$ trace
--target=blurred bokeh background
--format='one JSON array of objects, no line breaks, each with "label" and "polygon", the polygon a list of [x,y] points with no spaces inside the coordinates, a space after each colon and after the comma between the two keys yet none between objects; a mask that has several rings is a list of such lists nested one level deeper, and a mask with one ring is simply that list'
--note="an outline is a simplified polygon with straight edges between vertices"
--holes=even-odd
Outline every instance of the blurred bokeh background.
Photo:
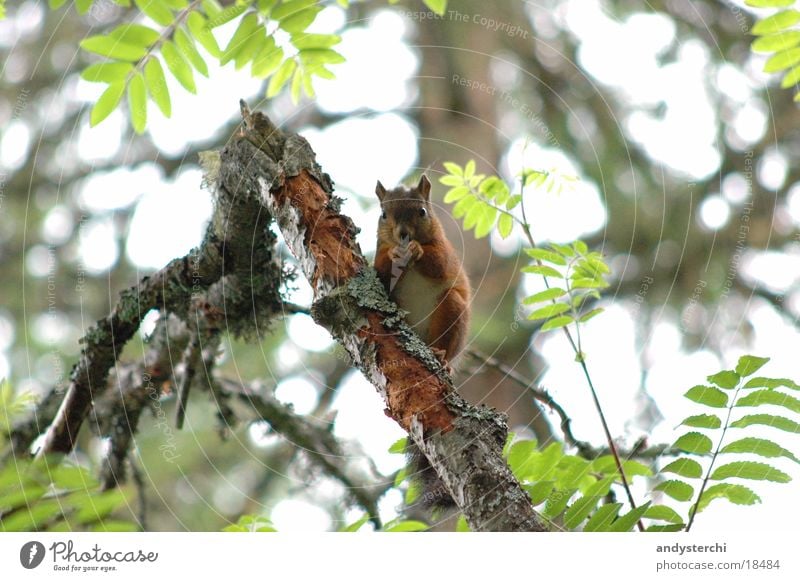
[{"label": "blurred bokeh background", "polygon": [[[446,161],[476,160],[479,170],[513,181],[524,167],[558,171],[581,178],[572,191],[529,195],[524,201],[536,242],[582,240],[605,255],[613,271],[603,314],[587,324],[582,341],[614,434],[626,446],[646,435],[648,444],[672,441],[679,420],[693,412],[683,393],[746,352],[773,358],[764,372],[797,379],[800,254],[799,112],[791,93],[761,71],[764,59],[750,51],[752,16],[741,2],[665,0],[645,3],[625,0],[452,1],[444,17],[434,17],[420,1],[327,3],[310,30],[343,35],[339,49],[348,62],[335,66],[336,80],[316,80],[317,98],[294,104],[287,95],[264,101],[265,84],[227,66],[211,68],[210,79],[199,79],[197,96],[172,83],[173,117],[167,120],[151,104],[147,133],[137,137],[120,109],[95,128],[89,128],[89,110],[102,88],[78,78],[92,57],[77,48],[81,39],[130,18],[130,11],[106,1],[82,17],[70,6],[52,12],[42,0],[8,3],[0,33],[0,377],[40,395],[67,382],[85,329],[110,310],[119,292],[199,243],[212,208],[211,194],[202,188],[198,152],[222,147],[239,123],[238,99],[242,97],[288,129],[306,136],[345,202],[343,209],[359,226],[362,251],[373,253],[379,212],[373,192],[377,178],[387,185],[415,179],[423,169],[432,177],[438,212],[465,262],[475,293],[470,347],[493,356],[551,393],[569,411],[577,437],[602,446],[602,431],[572,351],[561,334],[535,335],[516,305],[539,284],[520,276],[522,238],[473,240],[450,215],[436,179]],[[184,429],[176,434],[180,460],[166,464],[157,448],[163,436],[147,413],[134,444],[149,504],[151,530],[217,530],[242,514],[267,513],[280,530],[329,530],[359,517],[341,484],[309,464],[295,445],[260,422],[231,426],[223,440],[212,401],[195,392]],[[379,479],[403,467],[403,457],[386,451],[404,432],[385,416],[376,390],[346,363],[327,333],[304,314],[290,314],[252,342],[225,338],[219,357],[221,372],[239,381],[262,380],[298,413],[336,419],[332,432],[346,443],[348,460]],[[465,359],[456,380],[468,400],[487,403],[508,413],[513,431],[546,442],[561,435],[557,425],[519,384]],[[695,529],[775,530],[799,517],[796,486],[765,487],[758,508],[712,505]],[[158,314],[150,313],[136,343],[127,346],[122,360],[139,359]],[[390,520],[402,507],[402,494],[393,488],[380,500],[381,515]],[[307,307],[311,290],[300,276],[286,298]],[[99,457],[101,445],[87,436],[79,451],[90,461]],[[790,459],[775,460],[795,477],[799,475]],[[236,29],[231,23],[217,30],[222,42]],[[651,493],[643,485],[634,490],[643,499]]]}]

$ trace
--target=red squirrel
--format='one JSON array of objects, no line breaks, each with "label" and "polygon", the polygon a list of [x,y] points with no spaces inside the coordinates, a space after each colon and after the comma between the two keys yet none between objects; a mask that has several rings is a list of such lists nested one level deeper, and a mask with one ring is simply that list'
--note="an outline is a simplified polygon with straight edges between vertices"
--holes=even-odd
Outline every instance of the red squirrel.
[{"label": "red squirrel", "polygon": [[407,313],[406,321],[433,350],[446,367],[463,348],[467,339],[470,316],[470,284],[457,253],[445,235],[442,225],[434,213],[430,200],[431,183],[424,174],[415,188],[398,187],[388,190],[378,180],[375,191],[380,201],[382,212],[378,228],[375,267],[391,298]]}]

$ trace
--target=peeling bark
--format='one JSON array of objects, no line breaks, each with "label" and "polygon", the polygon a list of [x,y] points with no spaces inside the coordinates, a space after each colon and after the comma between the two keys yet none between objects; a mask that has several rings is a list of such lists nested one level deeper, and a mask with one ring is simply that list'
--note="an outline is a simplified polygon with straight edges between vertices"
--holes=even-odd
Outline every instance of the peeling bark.
[{"label": "peeling bark", "polygon": [[250,112],[243,103],[244,128],[237,141],[221,153],[221,175],[232,175],[239,168],[247,168],[247,179],[257,182],[261,199],[277,223],[315,293],[311,316],[343,345],[354,362],[383,396],[387,414],[400,424],[425,453],[474,531],[542,531],[546,528],[500,454],[508,431],[505,417],[493,410],[471,406],[455,393],[449,375],[431,351],[405,323],[397,306],[389,300],[373,268],[367,264],[356,241],[357,229],[349,218],[341,214],[328,176],[320,168],[307,141],[298,135],[282,133],[265,115]]}]

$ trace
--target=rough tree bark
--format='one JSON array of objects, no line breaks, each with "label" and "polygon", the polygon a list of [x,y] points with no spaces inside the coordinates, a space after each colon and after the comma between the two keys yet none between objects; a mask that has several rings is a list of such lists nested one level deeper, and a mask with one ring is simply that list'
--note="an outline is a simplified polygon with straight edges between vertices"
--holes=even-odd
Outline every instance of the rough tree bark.
[{"label": "rough tree bark", "polygon": [[307,141],[297,134],[285,134],[259,112],[251,113],[242,102],[244,125],[241,135],[221,152],[219,177],[223,182],[233,177],[248,180],[278,224],[289,247],[314,290],[313,318],[344,346],[354,363],[377,388],[384,400],[387,414],[403,427],[428,458],[474,531],[545,531],[545,526],[500,454],[508,431],[504,417],[493,410],[471,406],[455,393],[449,376],[429,348],[403,323],[402,314],[386,294],[373,269],[366,262],[355,239],[357,229],[350,219],[339,212],[339,201],[333,194],[331,179],[321,170]]},{"label": "rough tree bark", "polygon": [[[206,156],[207,178],[216,190],[216,207],[204,241],[199,248],[124,293],[110,316],[102,320],[86,335],[80,360],[73,371],[71,384],[48,428],[40,454],[71,451],[81,426],[97,403],[102,405],[110,368],[114,367],[121,348],[137,329],[145,313],[157,307],[189,323],[192,334],[223,327],[237,334],[246,334],[268,322],[283,305],[277,292],[281,271],[274,252],[275,238],[268,228],[273,218],[315,292],[311,315],[345,347],[353,362],[383,395],[387,414],[401,425],[428,458],[474,531],[543,531],[546,527],[500,454],[508,432],[506,417],[491,409],[471,406],[455,393],[450,377],[432,352],[403,321],[403,313],[390,301],[373,268],[367,263],[356,242],[357,227],[339,211],[340,200],[334,196],[330,178],[321,170],[306,139],[280,131],[261,113],[251,113],[242,102],[244,127],[217,156]],[[33,428],[17,433],[18,453],[26,449],[40,430],[38,420]],[[109,465],[110,477],[120,474],[119,465],[130,440],[122,438],[115,465]],[[42,411],[53,410],[57,394]],[[193,354],[187,353],[184,363],[190,363]]]}]

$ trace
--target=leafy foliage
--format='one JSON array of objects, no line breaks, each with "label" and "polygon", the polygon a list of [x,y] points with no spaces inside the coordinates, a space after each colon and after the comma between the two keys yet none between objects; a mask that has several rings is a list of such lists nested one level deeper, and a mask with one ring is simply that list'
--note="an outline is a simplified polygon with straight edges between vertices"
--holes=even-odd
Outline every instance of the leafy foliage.
[{"label": "leafy foliage", "polygon": [[[791,419],[767,413],[744,415],[732,421],[734,413],[743,408],[767,405],[781,406],[795,413],[800,413],[800,402],[780,389],[800,390],[799,386],[792,380],[755,377],[745,380],[768,362],[768,358],[742,356],[733,370],[724,370],[706,377],[710,385],[693,386],[684,396],[703,407],[725,411],[724,420],[715,413],[694,415],[683,420],[682,425],[703,430],[707,432],[689,431],[679,436],[672,446],[689,456],[711,457],[704,472],[700,462],[690,457],[682,457],[664,466],[659,473],[675,474],[683,479],[668,479],[653,488],[680,502],[692,502],[687,525],[673,518],[672,523],[690,528],[695,516],[717,498],[723,498],[735,504],[750,505],[760,502],[759,496],[745,484],[722,482],[708,487],[709,481],[726,481],[732,479],[786,483],[791,480],[790,475],[762,459],[786,458],[798,463],[796,455],[778,443],[764,438],[745,436],[726,443],[725,439],[728,429],[739,430],[755,425],[768,426],[787,432],[798,433],[800,424]],[[720,455],[746,455],[717,467],[716,462]],[[756,390],[741,397],[746,390]],[[758,457],[758,461],[751,460],[752,455]],[[715,447],[711,437],[717,440]]]},{"label": "leafy foliage", "polygon": [[[764,66],[764,71],[770,73],[780,73],[784,75],[781,84],[783,88],[797,87],[800,80],[800,30],[797,26],[800,22],[800,11],[791,7],[795,4],[795,0],[746,0],[747,5],[759,8],[771,8],[778,9],[755,24],[752,29],[752,34],[756,36],[751,46],[753,52],[770,55]],[[796,92],[794,99],[800,102],[800,92]]]},{"label": "leafy foliage", "polygon": [[255,515],[242,515],[237,522],[228,526],[223,528],[223,532],[277,532],[272,523],[267,517]]},{"label": "leafy foliage", "polygon": [[[591,460],[565,453],[561,443],[553,443],[542,449],[538,448],[536,440],[521,440],[507,447],[506,455],[510,468],[530,496],[534,506],[540,506],[541,514],[551,520],[554,527],[561,527],[571,530],[622,532],[630,531],[651,506],[647,503],[621,515],[622,504],[611,501],[613,486],[621,482],[613,456],[607,455]],[[623,463],[623,470],[628,478],[653,476],[650,467],[633,460],[628,460]]]},{"label": "leafy foliage", "polygon": [[[60,458],[47,458],[36,461],[12,457],[0,470],[0,531],[72,531],[79,530],[102,531],[136,531],[135,523],[111,517],[112,513],[128,503],[128,492],[120,489],[101,492],[99,483],[86,468],[76,465],[71,465]],[[9,383],[3,383],[0,387],[0,457],[8,453],[7,438],[12,422],[33,403],[33,398],[28,394],[15,395]]]},{"label": "leafy foliage", "polygon": [[[146,129],[148,97],[167,118],[171,115],[171,100],[165,70],[189,93],[197,93],[195,73],[209,77],[207,58],[216,59],[221,67],[232,62],[237,70],[250,66],[251,77],[268,80],[266,97],[274,97],[288,86],[293,102],[299,102],[302,93],[313,97],[313,77],[334,78],[328,66],[343,62],[344,58],[332,48],[342,40],[338,35],[305,33],[323,7],[315,0],[241,0],[224,8],[215,0],[134,0],[135,7],[152,21],[151,25],[124,23],[104,34],[91,36],[80,42],[83,50],[106,59],[88,66],[81,74],[83,79],[108,85],[94,106],[90,118],[92,126],[100,123],[120,105],[123,94],[127,94],[131,124],[138,134]],[[225,47],[219,45],[213,29],[238,20],[235,32]],[[79,13],[86,13],[92,5],[92,0],[75,3]],[[288,34],[289,40],[278,44],[276,31]],[[64,0],[50,0],[51,9],[58,9],[64,4]],[[114,0],[118,5],[129,6],[129,0]]]}]

